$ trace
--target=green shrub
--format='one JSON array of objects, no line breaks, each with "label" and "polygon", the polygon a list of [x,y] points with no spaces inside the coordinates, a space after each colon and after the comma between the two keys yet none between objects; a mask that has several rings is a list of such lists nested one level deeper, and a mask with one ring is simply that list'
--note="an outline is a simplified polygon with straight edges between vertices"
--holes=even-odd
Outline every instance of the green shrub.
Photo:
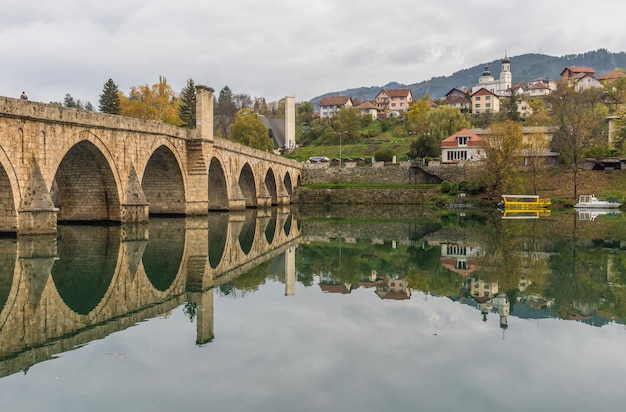
[{"label": "green shrub", "polygon": [[395,155],[394,151],[392,149],[386,148],[388,149],[382,149],[374,153],[374,157],[376,161],[381,162],[390,162],[393,160],[393,156]]},{"label": "green shrub", "polygon": [[443,193],[448,193],[452,184],[452,183],[446,180],[447,181],[443,181],[440,186],[440,192]]}]

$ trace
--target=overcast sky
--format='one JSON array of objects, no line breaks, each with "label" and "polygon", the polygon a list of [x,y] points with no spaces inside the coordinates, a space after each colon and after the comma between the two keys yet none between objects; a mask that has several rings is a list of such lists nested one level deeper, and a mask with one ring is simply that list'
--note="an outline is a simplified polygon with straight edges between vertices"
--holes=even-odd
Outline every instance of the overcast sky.
[{"label": "overcast sky", "polygon": [[324,93],[365,86],[381,86],[393,81],[411,84],[501,58],[506,51],[509,57],[527,53],[540,53],[559,56],[605,48],[613,52],[626,51],[624,20],[626,4],[623,0],[607,0],[582,6],[565,0],[528,0],[524,2],[473,0],[395,0],[391,2],[376,0],[176,0],[57,0],[51,1],[0,0],[0,95],[18,98],[23,90],[36,102],[62,101],[67,92],[80,101],[91,101],[95,108],[104,84],[110,77],[126,95],[131,86],[156,83],[162,75],[178,94],[188,80],[214,88],[217,94],[226,84],[234,92],[273,101],[289,95],[300,101],[309,100]]}]

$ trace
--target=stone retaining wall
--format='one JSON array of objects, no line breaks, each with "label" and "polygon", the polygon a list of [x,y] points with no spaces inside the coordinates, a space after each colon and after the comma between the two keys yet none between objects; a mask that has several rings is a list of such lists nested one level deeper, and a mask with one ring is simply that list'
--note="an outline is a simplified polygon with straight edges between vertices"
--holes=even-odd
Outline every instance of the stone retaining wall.
[{"label": "stone retaining wall", "polygon": [[412,167],[409,162],[405,162],[390,164],[379,162],[366,166],[356,166],[356,163],[347,162],[343,167],[330,166],[329,163],[305,164],[302,177],[302,184],[320,184],[330,183],[335,184],[339,183],[358,184],[380,184],[399,185],[429,183],[439,183],[443,180],[431,173],[427,172],[423,169],[418,167]]},{"label": "stone retaining wall", "polygon": [[431,189],[403,189],[399,188],[379,189],[366,188],[334,189],[317,189],[302,187],[298,187],[295,198],[296,202],[302,204],[427,204],[439,191],[438,187]]}]

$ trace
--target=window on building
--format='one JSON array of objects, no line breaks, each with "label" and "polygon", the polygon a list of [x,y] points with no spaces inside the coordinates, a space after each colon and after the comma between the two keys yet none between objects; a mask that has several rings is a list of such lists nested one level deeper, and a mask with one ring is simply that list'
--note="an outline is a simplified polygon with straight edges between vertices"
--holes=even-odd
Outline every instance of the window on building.
[{"label": "window on building", "polygon": [[485,96],[485,100],[491,100],[491,96]]}]

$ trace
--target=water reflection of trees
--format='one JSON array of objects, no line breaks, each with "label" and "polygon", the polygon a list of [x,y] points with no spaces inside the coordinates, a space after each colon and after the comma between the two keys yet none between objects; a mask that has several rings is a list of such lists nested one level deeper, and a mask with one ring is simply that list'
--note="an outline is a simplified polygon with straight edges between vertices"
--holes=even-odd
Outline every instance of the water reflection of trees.
[{"label": "water reflection of trees", "polygon": [[[310,279],[319,274],[331,275],[335,281],[346,285],[358,282],[373,271],[408,279],[411,288],[432,294],[454,298],[469,296],[468,286],[472,280],[498,285],[496,294],[505,297],[511,306],[511,313],[515,316],[515,304],[521,302],[532,308],[566,319],[584,319],[595,315],[606,319],[626,319],[626,255],[621,245],[626,237],[626,220],[580,223],[572,213],[555,213],[548,218],[521,220],[502,220],[499,215],[478,213],[478,217],[446,214],[436,233],[426,233],[420,238],[411,238],[410,244],[391,248],[389,244],[372,244],[372,240],[360,239],[349,244],[343,239],[331,239],[329,243],[315,242],[299,246],[296,262],[299,277]],[[442,245],[446,242],[456,243],[462,246],[483,248],[477,262],[471,262],[472,268],[448,268],[442,262]]]}]

